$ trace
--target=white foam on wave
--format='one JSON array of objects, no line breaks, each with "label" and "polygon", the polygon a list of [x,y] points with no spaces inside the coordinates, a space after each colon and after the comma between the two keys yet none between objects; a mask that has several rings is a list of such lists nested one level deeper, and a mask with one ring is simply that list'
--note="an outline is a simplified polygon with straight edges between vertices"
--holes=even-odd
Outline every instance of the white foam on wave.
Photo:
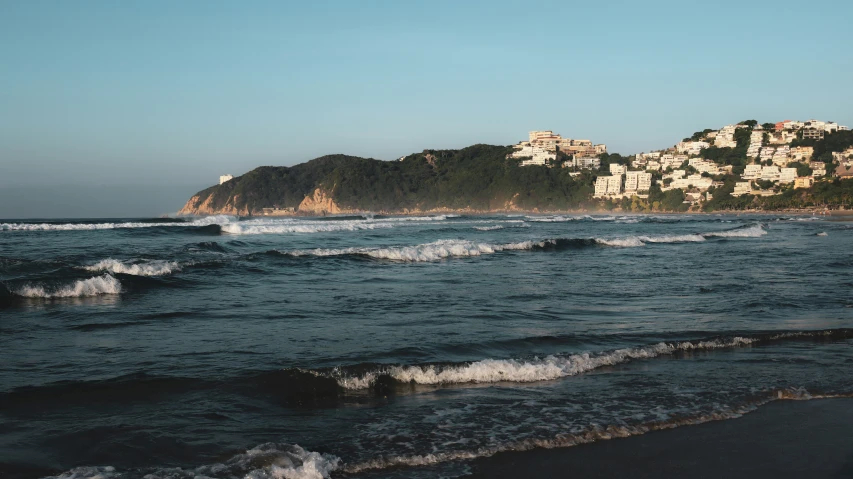
[{"label": "white foam on wave", "polygon": [[819,232],[821,233],[817,233],[816,236],[824,237],[828,236],[828,233],[824,232]]},{"label": "white foam on wave", "polygon": [[594,239],[597,243],[605,246],[622,247],[640,247],[646,245],[637,237],[629,237],[627,238],[616,238],[612,239],[598,238]]},{"label": "white foam on wave", "polygon": [[414,467],[432,465],[452,461],[469,460],[492,456],[501,452],[514,451],[527,451],[535,449],[563,448],[618,438],[624,438],[641,435],[654,431],[670,429],[738,418],[772,402],[785,400],[806,401],[815,399],[850,398],[852,394],[836,394],[812,395],[804,388],[788,388],[766,391],[763,397],[733,407],[728,406],[687,416],[636,424],[611,424],[607,425],[593,424],[585,428],[563,433],[550,438],[529,438],[514,442],[493,444],[472,450],[457,450],[437,451],[427,454],[403,456],[382,456],[358,463],[348,464],[341,467],[341,471],[351,474],[355,474],[371,470],[379,470],[395,467]]},{"label": "white foam on wave", "polygon": [[297,256],[337,256],[357,254],[379,259],[408,262],[429,262],[454,257],[469,257],[495,253],[501,251],[532,249],[537,244],[545,244],[529,241],[505,244],[494,244],[482,243],[465,240],[441,240],[430,243],[412,246],[377,248],[354,248],[299,250],[282,253]]},{"label": "white foam on wave", "polygon": [[648,243],[674,243],[697,242],[702,242],[706,239],[701,235],[688,234],[684,235],[668,235],[646,236],[634,236],[623,238],[616,238],[610,239],[600,238],[596,238],[596,242],[603,245],[618,247],[637,247],[644,246]]},{"label": "white foam on wave", "polygon": [[707,237],[758,237],[766,235],[767,231],[760,225],[754,225],[749,227],[730,230],[713,232],[703,233],[702,236]]},{"label": "white foam on wave", "polygon": [[504,229],[504,226],[498,225],[495,225],[491,226],[486,226],[478,227],[479,226],[472,227],[476,230],[481,231],[492,231],[497,230]]},{"label": "white foam on wave", "polygon": [[702,350],[747,346],[757,341],[755,338],[735,337],[728,340],[716,340],[696,342],[660,343],[643,347],[620,349],[602,353],[583,353],[564,356],[554,355],[526,360],[508,359],[488,359],[460,365],[446,366],[392,366],[356,377],[350,377],[336,373],[332,373],[339,385],[347,389],[356,390],[369,388],[380,375],[387,375],[401,382],[428,385],[457,384],[465,383],[532,382],[552,380],[584,373],[606,366],[621,364],[636,359],[648,359],[683,351]]},{"label": "white foam on wave", "polygon": [[554,216],[525,216],[527,221],[536,222],[543,222],[547,223],[556,222],[564,222],[577,221],[588,217],[567,216],[559,215]]},{"label": "white foam on wave", "polygon": [[193,227],[206,226],[214,224],[226,224],[238,221],[236,217],[224,215],[217,215],[208,217],[200,218],[187,222],[165,222],[161,223],[151,222],[119,222],[97,223],[64,223],[60,224],[44,223],[4,223],[0,224],[0,231],[88,231],[118,229],[128,229],[162,227]]},{"label": "white foam on wave", "polygon": [[82,267],[89,271],[103,271],[118,274],[125,274],[139,276],[158,276],[170,274],[181,270],[181,266],[176,262],[172,262],[160,260],[134,263],[123,262],[109,258],[100,261],[92,265]]},{"label": "white foam on wave", "polygon": [[106,273],[105,275],[77,281],[72,284],[56,288],[51,288],[40,285],[26,285],[15,292],[17,295],[30,298],[64,298],[87,297],[102,295],[116,295],[121,293],[122,289],[121,283],[114,277]]},{"label": "white foam on wave", "polygon": [[121,477],[121,474],[112,466],[86,466],[82,467],[78,467],[62,473],[58,475],[45,477],[44,479],[109,479]]},{"label": "white foam on wave", "polygon": [[[148,479],[242,478],[247,479],[331,479],[331,473],[339,469],[341,460],[337,456],[309,451],[297,445],[266,443],[255,447],[233,457],[222,463],[201,466],[194,469],[170,468],[155,470],[143,476]],[[56,476],[51,476],[43,479],[118,479],[127,476],[110,465],[100,467],[78,467]]]},{"label": "white foam on wave", "polygon": [[221,228],[222,232],[237,235],[279,234],[290,233],[312,233],[368,230],[388,228],[393,228],[392,224],[384,222],[374,222],[365,220],[363,221],[294,222],[262,224],[256,223],[234,223],[223,225]]}]

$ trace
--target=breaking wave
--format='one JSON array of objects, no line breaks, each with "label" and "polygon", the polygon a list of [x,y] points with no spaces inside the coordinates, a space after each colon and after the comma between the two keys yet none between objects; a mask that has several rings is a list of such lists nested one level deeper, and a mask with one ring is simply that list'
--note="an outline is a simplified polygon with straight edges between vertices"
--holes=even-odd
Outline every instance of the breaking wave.
[{"label": "breaking wave", "polygon": [[754,338],[737,336],[729,339],[717,339],[706,341],[689,341],[673,343],[660,343],[641,347],[621,349],[600,353],[585,353],[566,355],[550,355],[543,358],[523,359],[488,359],[457,365],[393,366],[366,373],[360,376],[347,376],[343,374],[335,378],[341,387],[351,390],[368,389],[382,376],[387,376],[400,383],[411,383],[423,385],[443,385],[468,383],[533,382],[553,380],[584,373],[603,367],[625,363],[637,359],[650,359],[679,352],[748,346],[759,340]]},{"label": "breaking wave", "polygon": [[52,287],[43,285],[33,284],[26,285],[14,292],[18,296],[29,298],[44,298],[48,299],[57,298],[67,298],[88,297],[102,295],[116,295],[121,293],[122,289],[121,283],[114,277],[106,273],[105,275],[77,281],[71,284],[57,287]]},{"label": "breaking wave", "polygon": [[167,227],[173,228],[188,227],[201,227],[213,225],[220,225],[238,221],[236,217],[224,215],[219,215],[201,218],[190,221],[171,219],[164,219],[158,222],[150,221],[106,222],[64,223],[0,223],[0,231],[86,231],[99,230]]},{"label": "breaking wave", "polygon": [[[640,247],[650,243],[693,243],[706,241],[707,234],[684,234],[680,235],[634,236],[619,238],[560,238],[537,241],[531,240],[512,243],[495,244],[465,240],[447,239],[413,246],[381,247],[358,247],[331,249],[312,249],[285,251],[276,251],[277,253],[295,257],[307,256],[322,257],[354,256],[386,260],[409,262],[429,262],[450,258],[469,257],[493,254],[504,251],[560,251],[595,246],[624,247]],[[743,236],[750,236],[754,233],[738,233]],[[494,228],[478,228],[487,231]],[[710,234],[711,237],[725,232]]]},{"label": "breaking wave", "polygon": [[527,250],[532,249],[535,243],[531,241],[498,245],[461,240],[440,240],[435,242],[413,246],[378,248],[354,248],[298,250],[281,253],[291,256],[314,256],[321,257],[354,255],[378,259],[408,262],[422,262],[435,261],[447,258],[476,256],[509,250]]},{"label": "breaking wave", "polygon": [[697,242],[702,242],[706,240],[702,235],[688,234],[686,235],[670,235],[648,236],[635,236],[623,238],[606,239],[602,238],[596,238],[596,242],[603,245],[618,247],[637,247],[644,246],[648,243],[674,243]]},{"label": "breaking wave", "polygon": [[767,231],[760,225],[756,224],[751,226],[722,231],[703,233],[702,236],[707,237],[721,237],[725,238],[736,237],[758,237],[766,235]]},{"label": "breaking wave", "polygon": [[[331,479],[331,473],[339,469],[341,459],[331,454],[322,454],[306,450],[298,445],[271,443],[265,443],[232,457],[225,462],[201,466],[194,469],[173,468],[158,470],[144,476],[152,478],[167,477],[174,479],[195,479],[201,477],[240,477],[246,479]],[[80,467],[44,479],[117,479],[128,476],[122,471],[118,471],[112,466]]]},{"label": "breaking wave", "polygon": [[462,364],[391,365],[352,375],[340,368],[326,372],[314,371],[315,375],[334,378],[343,389],[358,390],[372,388],[380,378],[389,378],[399,383],[427,385],[446,385],[470,383],[529,382],[548,381],[581,374],[604,367],[617,365],[640,359],[649,359],[692,351],[705,351],[726,348],[736,348],[796,339],[853,338],[853,329],[832,330],[792,332],[670,342],[664,342],[632,348],[626,348],[596,353],[588,352],[564,355],[560,354],[524,359],[486,359]]},{"label": "breaking wave", "polygon": [[[191,468],[159,468],[147,471],[140,471],[137,475],[147,478],[196,479],[200,477],[215,478],[276,479],[332,479],[340,473],[347,475],[392,468],[429,466],[443,463],[489,457],[499,453],[571,447],[601,441],[642,435],[651,432],[739,418],[775,401],[803,401],[853,397],[851,393],[825,394],[813,394],[801,386],[766,390],[755,397],[740,404],[719,407],[712,410],[633,424],[595,424],[549,437],[531,438],[468,449],[437,450],[426,454],[398,455],[382,455],[357,462],[345,463],[336,455],[309,451],[296,444],[270,443],[262,444],[234,456],[223,462]],[[118,479],[135,476],[111,466],[79,467],[45,479]]]},{"label": "breaking wave", "polygon": [[124,274],[138,276],[158,276],[170,274],[181,270],[181,266],[176,262],[163,261],[161,260],[145,262],[131,263],[122,262],[110,258],[100,261],[93,265],[82,267],[87,270],[95,272],[102,271],[117,274]]},{"label": "breaking wave", "polygon": [[274,224],[229,223],[221,226],[221,231],[225,233],[237,235],[276,234],[291,233],[310,233],[367,230],[393,228],[393,224],[386,222],[352,221],[342,221],[338,222],[314,222]]}]

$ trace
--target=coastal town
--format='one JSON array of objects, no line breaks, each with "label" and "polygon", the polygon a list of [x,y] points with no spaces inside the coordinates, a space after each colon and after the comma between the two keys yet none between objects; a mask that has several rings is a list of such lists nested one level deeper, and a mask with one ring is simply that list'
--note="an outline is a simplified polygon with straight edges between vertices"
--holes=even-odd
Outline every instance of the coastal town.
[{"label": "coastal town", "polygon": [[680,188],[685,194],[684,203],[699,204],[711,200],[715,191],[721,191],[726,177],[735,176],[734,188],[726,192],[735,198],[743,195],[774,196],[790,189],[810,188],[817,182],[840,178],[853,178],[853,147],[816,158],[813,146],[801,145],[812,140],[823,140],[826,136],[850,129],[835,122],[815,120],[801,121],[785,120],[780,122],[760,124],[751,121],[698,132],[667,149],[638,153],[609,162],[605,166],[601,160],[608,157],[606,144],[594,144],[590,140],[565,138],[551,131],[530,131],[527,140],[514,145],[514,151],[507,157],[521,161],[519,166],[540,166],[569,168],[573,177],[586,172],[595,175],[593,198],[613,200],[632,197],[647,198],[650,190],[655,186],[663,192]]}]

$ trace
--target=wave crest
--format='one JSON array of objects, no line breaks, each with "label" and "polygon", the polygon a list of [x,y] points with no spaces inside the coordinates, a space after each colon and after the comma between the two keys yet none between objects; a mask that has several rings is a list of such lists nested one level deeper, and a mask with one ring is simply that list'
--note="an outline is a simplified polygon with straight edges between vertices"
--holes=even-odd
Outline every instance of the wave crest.
[{"label": "wave crest", "polygon": [[761,226],[763,225],[755,225],[729,230],[714,232],[703,233],[702,236],[707,237],[721,237],[725,238],[736,237],[760,237],[766,235],[767,231]]},{"label": "wave crest", "polygon": [[109,258],[100,261],[93,265],[82,267],[87,270],[95,272],[102,271],[117,274],[124,274],[138,276],[158,276],[170,274],[181,270],[181,266],[176,262],[163,261],[161,260],[139,263],[127,263]]},{"label": "wave crest", "polygon": [[412,383],[424,385],[440,385],[470,383],[525,382],[547,381],[580,374],[600,368],[624,363],[637,359],[648,359],[679,352],[748,346],[754,343],[759,339],[738,336],[733,338],[702,341],[689,341],[673,343],[660,343],[642,347],[621,349],[600,353],[583,353],[564,356],[556,355],[526,360],[516,359],[487,359],[458,365],[392,366],[367,373],[361,376],[349,377],[336,372],[331,373],[344,389],[355,390],[370,388],[380,376],[388,376],[401,383]]},{"label": "wave crest", "polygon": [[14,292],[16,295],[29,298],[43,298],[47,299],[58,298],[67,298],[88,297],[102,295],[116,295],[121,293],[122,289],[121,283],[114,277],[106,273],[105,275],[77,281],[72,284],[56,288],[46,287],[43,285],[27,285]]}]

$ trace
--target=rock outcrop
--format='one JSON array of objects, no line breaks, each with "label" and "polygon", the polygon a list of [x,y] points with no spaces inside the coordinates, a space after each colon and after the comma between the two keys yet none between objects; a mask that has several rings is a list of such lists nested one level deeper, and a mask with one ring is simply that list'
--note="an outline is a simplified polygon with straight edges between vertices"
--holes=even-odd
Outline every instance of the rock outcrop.
[{"label": "rock outcrop", "polygon": [[350,211],[341,209],[324,189],[317,187],[312,194],[305,197],[296,210],[301,213],[319,215],[345,213]]},{"label": "rock outcrop", "polygon": [[177,214],[181,215],[200,216],[222,214],[231,215],[241,215],[246,216],[251,214],[248,207],[238,208],[234,205],[239,198],[239,194],[232,197],[227,204],[220,208],[214,208],[212,204],[214,197],[211,193],[203,201],[199,195],[193,196]]}]

